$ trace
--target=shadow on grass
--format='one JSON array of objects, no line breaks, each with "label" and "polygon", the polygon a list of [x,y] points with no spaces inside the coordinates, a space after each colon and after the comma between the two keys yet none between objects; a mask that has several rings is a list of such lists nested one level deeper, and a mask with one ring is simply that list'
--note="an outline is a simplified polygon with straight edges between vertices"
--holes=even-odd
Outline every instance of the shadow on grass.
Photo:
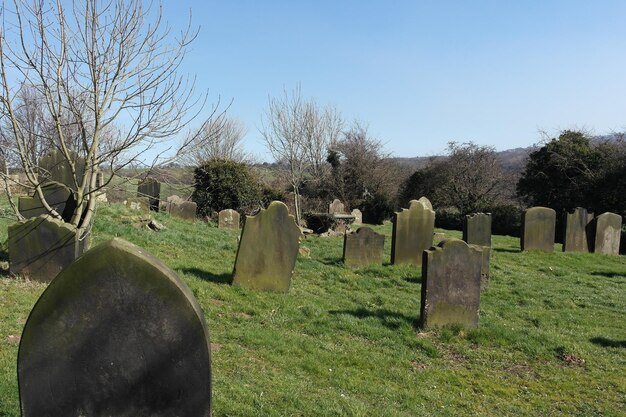
[{"label": "shadow on grass", "polygon": [[594,344],[605,347],[615,347],[622,348],[626,349],[626,340],[613,340],[603,337],[594,337],[589,340]]},{"label": "shadow on grass", "polygon": [[343,266],[343,259],[341,258],[324,258],[320,260],[319,261],[319,262],[325,265],[332,266]]},{"label": "shadow on grass", "polygon": [[420,276],[417,276],[413,277],[407,277],[403,278],[404,280],[405,281],[414,284],[421,284],[422,282],[422,277]]},{"label": "shadow on grass", "polygon": [[373,309],[359,308],[352,310],[330,310],[329,313],[333,315],[350,315],[360,319],[371,318],[375,318],[381,321],[382,325],[392,330],[396,330],[401,326],[401,322],[405,322],[411,325],[413,328],[418,329],[420,324],[419,317],[409,316],[386,309]]},{"label": "shadow on grass", "polygon": [[626,278],[626,275],[622,273],[612,272],[605,272],[599,271],[597,272],[592,272],[589,274],[596,276],[601,276],[609,278],[614,278],[619,277]]},{"label": "shadow on grass", "polygon": [[519,249],[501,248],[492,248],[492,251],[504,253],[518,253],[522,251]]},{"label": "shadow on grass", "polygon": [[184,273],[193,275],[205,281],[211,282],[219,284],[225,284],[229,285],[232,284],[233,277],[231,273],[216,274],[203,270],[196,268],[182,268],[178,270]]}]

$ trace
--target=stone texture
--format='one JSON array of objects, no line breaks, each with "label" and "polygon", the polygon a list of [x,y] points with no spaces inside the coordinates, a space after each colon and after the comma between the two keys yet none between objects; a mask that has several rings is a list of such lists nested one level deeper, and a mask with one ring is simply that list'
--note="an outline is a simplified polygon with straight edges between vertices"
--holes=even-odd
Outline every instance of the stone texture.
[{"label": "stone texture", "polygon": [[50,282],[65,268],[80,256],[88,248],[88,239],[78,240],[76,228],[69,224],[55,219],[47,214],[41,216],[13,224],[8,227],[8,247],[11,273],[21,275],[35,281],[44,282]]},{"label": "stone texture", "polygon": [[188,220],[195,220],[197,211],[197,203],[188,201],[184,201],[179,204],[174,203],[170,203],[169,210],[170,215],[183,219]]},{"label": "stone texture", "polygon": [[[76,204],[71,190],[64,184],[56,182],[49,182],[42,185],[42,190],[45,200],[58,214],[62,216],[65,221],[70,222]],[[26,218],[33,218],[48,213],[36,191],[32,197],[18,197],[18,208],[21,214]]]},{"label": "stone texture", "polygon": [[417,201],[422,203],[423,204],[428,208],[432,210],[433,210],[433,208],[432,204],[428,198],[424,196],[421,196]]},{"label": "stone texture", "polygon": [[376,233],[370,227],[361,227],[354,233],[345,234],[344,238],[343,257],[343,261],[346,266],[354,268],[359,268],[374,264],[381,265],[383,261],[384,242],[385,238],[384,235]]},{"label": "stone texture", "polygon": [[159,208],[160,195],[161,183],[153,178],[145,178],[138,186],[137,197],[147,197],[149,200],[150,210],[158,212]]},{"label": "stone texture", "polygon": [[89,251],[58,275],[42,295],[31,312],[22,334],[18,356],[19,391],[23,417],[49,417],[162,416],[208,417],[211,413],[211,371],[208,333],[202,312],[188,287],[164,264],[141,248],[119,239],[113,239]]},{"label": "stone texture", "polygon": [[75,153],[71,151],[70,156],[74,164],[76,172],[76,180],[75,180],[69,163],[61,151],[57,150],[52,150],[44,156],[39,159],[39,167],[42,171],[39,176],[40,182],[44,182],[51,181],[64,184],[73,190],[77,190],[77,183],[81,185],[85,172],[85,162],[84,158],[80,157]]},{"label": "stone texture", "polygon": [[391,264],[406,264],[418,266],[422,265],[422,252],[432,246],[435,217],[435,213],[425,201],[412,200],[408,209],[404,209],[400,212],[394,214],[392,237],[391,260]]},{"label": "stone texture", "polygon": [[491,244],[491,213],[476,213],[474,214],[465,216],[463,226],[463,240],[470,245],[476,245],[481,247],[483,259],[481,275],[484,280],[489,279]]},{"label": "stone texture", "polygon": [[362,212],[358,209],[354,209],[353,211],[352,209],[351,215],[354,216],[354,220],[352,224],[355,225],[360,225],[363,223],[362,216]]},{"label": "stone texture", "polygon": [[329,204],[329,214],[345,214],[345,207],[343,203],[339,200],[335,198],[331,204]]},{"label": "stone texture", "polygon": [[150,203],[148,197],[131,197],[126,200],[125,205],[131,210],[140,211],[146,213],[150,213]]},{"label": "stone texture", "polygon": [[232,209],[225,209],[220,211],[218,215],[218,228],[235,229],[239,229],[240,225],[240,214],[236,211]]},{"label": "stone texture", "polygon": [[422,267],[421,318],[422,326],[427,328],[442,326],[449,324],[458,324],[468,327],[474,327],[478,325],[479,315],[482,255],[480,247],[466,244],[463,240],[449,239],[443,241],[436,247],[424,252],[424,259]]},{"label": "stone texture", "polygon": [[588,213],[585,208],[578,207],[571,213],[566,213],[564,217],[564,231],[563,244],[562,248],[563,252],[581,252],[585,253],[589,252],[589,242],[587,230],[589,224],[593,219],[593,213]]},{"label": "stone texture", "polygon": [[556,213],[553,209],[542,207],[533,207],[526,210],[522,216],[521,247],[521,251],[530,250],[534,250],[550,252],[554,251],[555,230],[556,218]]},{"label": "stone texture", "polygon": [[599,253],[607,255],[619,255],[620,241],[621,237],[622,217],[614,213],[606,212],[595,218],[592,224],[593,248],[594,253]]},{"label": "stone texture", "polygon": [[233,285],[258,290],[287,292],[290,288],[291,278],[294,269],[299,247],[299,240],[302,235],[293,217],[289,215],[287,206],[283,202],[274,201],[267,207],[254,216],[247,216],[242,232],[236,257],[233,275]]}]

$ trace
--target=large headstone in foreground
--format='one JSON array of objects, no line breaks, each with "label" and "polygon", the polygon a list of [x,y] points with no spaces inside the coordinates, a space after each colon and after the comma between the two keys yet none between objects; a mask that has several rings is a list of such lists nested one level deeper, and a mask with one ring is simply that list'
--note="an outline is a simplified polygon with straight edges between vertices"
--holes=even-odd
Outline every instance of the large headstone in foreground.
[{"label": "large headstone in foreground", "polygon": [[614,213],[606,212],[595,218],[591,228],[593,232],[593,249],[594,253],[599,253],[607,255],[619,255],[620,241],[621,237],[622,217]]},{"label": "large headstone in foreground", "polygon": [[334,199],[332,203],[329,204],[329,214],[345,214],[345,207],[343,203],[338,199]]},{"label": "large headstone in foreground", "polygon": [[31,312],[22,334],[18,356],[18,371],[22,417],[54,417],[163,416],[208,417],[211,413],[211,373],[208,334],[202,311],[188,288],[173,271],[143,249],[119,239],[113,239],[94,248],[58,275],[42,295]]},{"label": "large headstone in foreground", "polygon": [[479,315],[482,255],[480,247],[466,244],[463,240],[449,239],[441,242],[439,246],[423,252],[421,306],[421,322],[423,327],[430,327],[443,326],[449,324],[458,324],[468,327],[474,327],[478,325]]},{"label": "large headstone in foreground", "polygon": [[180,203],[169,203],[169,210],[170,215],[186,220],[195,220],[197,211],[197,203],[188,201],[184,201]]},{"label": "large headstone in foreground", "polygon": [[148,177],[141,182],[138,186],[137,197],[147,197],[149,200],[150,210],[159,212],[159,205],[160,197],[161,183],[155,179]]},{"label": "large headstone in foreground", "polygon": [[430,202],[423,200],[412,200],[408,209],[404,209],[400,212],[394,213],[392,237],[391,260],[391,264],[406,264],[418,266],[422,265],[422,252],[432,246],[435,218],[435,213],[430,207]]},{"label": "large headstone in foreground", "polygon": [[563,252],[589,252],[588,234],[587,231],[589,223],[593,220],[593,213],[588,213],[585,208],[578,207],[571,213],[566,213],[564,217],[564,235],[562,248]]},{"label": "large headstone in foreground", "polygon": [[481,246],[483,259],[482,264],[482,270],[481,274],[484,279],[489,279],[491,245],[491,225],[492,221],[490,213],[476,213],[465,216],[463,226],[463,241],[471,245]]},{"label": "large headstone in foreground", "polygon": [[555,230],[556,220],[556,213],[553,209],[542,207],[533,207],[526,210],[522,216],[521,247],[521,251],[534,250],[550,252],[554,251]]},{"label": "large headstone in foreground", "polygon": [[343,261],[346,266],[357,268],[363,267],[374,264],[381,265],[383,261],[383,253],[385,236],[377,233],[368,227],[361,227],[354,233],[349,233],[344,235]]},{"label": "large headstone in foreground", "polygon": [[238,212],[232,209],[223,209],[218,214],[218,228],[233,229],[239,229],[240,221],[240,216]]},{"label": "large headstone in foreground", "polygon": [[88,248],[88,237],[80,241],[75,227],[67,223],[55,219],[47,214],[13,224],[8,227],[8,248],[11,273],[21,275],[35,281],[44,282],[50,282],[65,268],[77,259]]},{"label": "large headstone in foreground", "polygon": [[281,202],[275,201],[254,216],[247,216],[243,228],[236,257],[233,275],[233,285],[258,290],[286,292],[290,289],[291,277],[294,269],[299,247],[299,240],[302,234],[293,217],[289,215],[287,206]]}]

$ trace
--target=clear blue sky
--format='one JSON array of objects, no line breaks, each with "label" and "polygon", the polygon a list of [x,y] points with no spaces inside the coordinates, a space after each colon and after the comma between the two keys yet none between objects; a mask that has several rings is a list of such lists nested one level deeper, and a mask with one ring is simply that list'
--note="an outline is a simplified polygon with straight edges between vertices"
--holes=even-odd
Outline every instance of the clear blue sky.
[{"label": "clear blue sky", "polygon": [[449,140],[468,141],[494,146],[499,150],[532,145],[540,140],[539,129],[556,135],[561,128],[586,128],[599,135],[626,128],[626,24],[626,1],[360,1],[350,0],[320,1],[226,0],[220,1],[166,0],[163,13],[174,27],[182,26],[190,8],[194,25],[200,25],[200,34],[186,61],[185,71],[199,76],[198,87],[210,90],[211,98],[235,99],[229,113],[241,119],[249,128],[244,147],[264,160],[269,160],[258,130],[268,99],[300,84],[304,96],[335,106],[347,120],[357,119],[369,123],[371,133],[385,142],[387,149],[397,156],[421,156],[441,153]]}]

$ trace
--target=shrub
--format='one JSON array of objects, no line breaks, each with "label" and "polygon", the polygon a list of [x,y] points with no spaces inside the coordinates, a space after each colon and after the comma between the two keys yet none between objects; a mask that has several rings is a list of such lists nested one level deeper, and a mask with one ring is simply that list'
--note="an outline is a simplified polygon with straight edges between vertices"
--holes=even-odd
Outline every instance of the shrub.
[{"label": "shrub", "polygon": [[319,213],[305,212],[303,215],[303,219],[305,220],[307,227],[313,231],[318,234],[323,233],[336,226],[336,221],[333,215],[328,213]]},{"label": "shrub", "polygon": [[464,217],[458,209],[454,207],[445,207],[438,209],[436,209],[435,224],[436,227],[445,229],[450,230],[462,230],[463,226],[463,219]]},{"label": "shrub", "polygon": [[381,224],[392,217],[394,212],[394,205],[392,199],[387,195],[379,193],[375,193],[364,200],[359,207],[363,214],[363,222],[369,224]]},{"label": "shrub", "polygon": [[490,211],[492,216],[492,234],[519,237],[521,232],[521,223],[522,211],[519,206],[512,204],[504,204],[492,207]]}]

